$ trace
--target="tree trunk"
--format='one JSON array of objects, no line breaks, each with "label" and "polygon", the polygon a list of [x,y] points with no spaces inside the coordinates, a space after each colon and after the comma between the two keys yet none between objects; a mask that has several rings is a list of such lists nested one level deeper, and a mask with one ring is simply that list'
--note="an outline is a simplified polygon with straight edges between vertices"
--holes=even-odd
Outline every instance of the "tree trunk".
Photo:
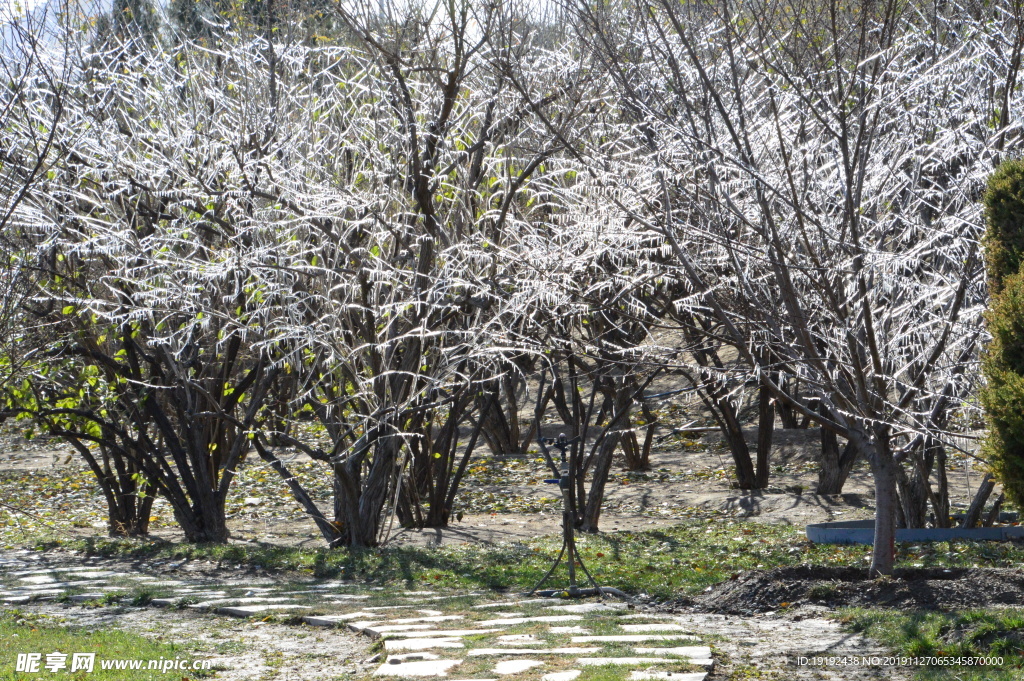
[{"label": "tree trunk", "polygon": [[765,385],[759,389],[759,409],[757,451],[757,466],[754,487],[758,489],[767,489],[770,476],[770,455],[775,424],[775,408],[770,391]]},{"label": "tree trunk", "polygon": [[222,506],[219,513],[211,512],[203,513],[198,509],[190,508],[186,513],[180,513],[175,507],[175,518],[185,534],[186,541],[190,543],[226,543],[229,537]]},{"label": "tree trunk", "polygon": [[628,471],[640,471],[645,469],[641,460],[641,452],[639,443],[635,433],[631,431],[622,435],[620,441],[621,447],[623,451],[624,461],[624,468]]},{"label": "tree trunk", "polygon": [[152,505],[155,500],[155,496],[146,496],[141,498],[133,493],[122,495],[120,507],[108,508],[108,536],[113,537],[136,537],[148,535],[148,529]]},{"label": "tree trunk", "polygon": [[[486,413],[483,423],[483,434],[485,441],[495,456],[501,457],[518,453],[519,440],[518,435],[518,423],[516,422],[515,432],[506,417],[501,406],[501,402],[497,388],[484,393],[478,402],[481,413]],[[514,403],[509,409],[516,409]]]},{"label": "tree trunk", "polygon": [[612,411],[614,421],[610,423],[593,466],[592,478],[579,528],[582,532],[595,533],[599,531],[598,525],[605,488],[614,453],[621,436],[620,429],[629,422],[629,412],[636,384],[619,379],[616,383],[616,391]]},{"label": "tree trunk", "polygon": [[875,501],[876,505],[874,538],[871,557],[870,576],[891,575],[895,565],[895,532],[898,501],[896,487],[896,463],[887,449],[874,443],[870,445],[871,460],[875,484]]},{"label": "tree trunk", "polygon": [[903,514],[903,526],[907,528],[922,528],[926,526],[927,512],[929,503],[930,491],[927,481],[922,479],[921,474],[915,470],[909,475],[901,465],[896,465],[897,484],[901,502],[901,507]]},{"label": "tree trunk", "polygon": [[754,465],[751,459],[749,449],[745,440],[734,404],[727,398],[716,400],[716,405],[721,416],[720,426],[733,458],[736,469],[737,485],[739,489],[753,489],[756,485]]},{"label": "tree trunk", "polygon": [[381,514],[388,500],[388,493],[392,490],[391,481],[394,473],[393,469],[401,441],[394,435],[381,438],[375,445],[373,459],[358,498],[358,524],[351,528],[352,538],[352,546],[363,547],[372,547],[377,545]]},{"label": "tree trunk", "polygon": [[949,528],[951,524],[950,517],[948,481],[946,469],[946,452],[944,446],[936,442],[933,446],[936,471],[938,478],[938,490],[933,501],[933,508],[935,519],[935,526],[941,528]]},{"label": "tree trunk", "polygon": [[[783,400],[778,400],[775,406],[783,429],[796,429],[800,427],[798,420],[798,414],[791,405]],[[791,380],[785,379],[781,386],[786,393],[791,395],[798,396],[798,383],[792,382],[793,388],[791,391]]]},{"label": "tree trunk", "polygon": [[834,495],[841,494],[853,466],[859,458],[859,451],[852,441],[848,441],[841,454],[839,450],[838,437],[831,431],[821,428],[821,456],[816,493],[822,495]]},{"label": "tree trunk", "polygon": [[658,426],[657,422],[647,403],[643,401],[642,406],[642,413],[645,420],[646,427],[645,436],[640,457],[640,470],[650,470],[650,455],[653,444],[653,440]]},{"label": "tree trunk", "polygon": [[588,533],[597,533],[599,529],[599,521],[604,492],[614,453],[619,441],[619,435],[612,426],[601,446],[595,462],[590,488],[587,494],[587,499],[579,527],[580,531]]},{"label": "tree trunk", "polygon": [[1004,501],[1004,494],[1001,493],[996,499],[992,506],[983,523],[983,527],[991,527],[998,520],[1001,508]]},{"label": "tree trunk", "polygon": [[976,494],[961,524],[961,528],[972,529],[978,526],[985,505],[995,486],[995,482],[991,473],[986,473],[984,476]]},{"label": "tree trunk", "polygon": [[[415,484],[413,484],[408,475],[402,475],[401,477],[395,512],[400,526],[404,528],[422,528],[425,524],[422,514],[422,510]],[[336,482],[334,493],[336,497],[340,493]]]}]

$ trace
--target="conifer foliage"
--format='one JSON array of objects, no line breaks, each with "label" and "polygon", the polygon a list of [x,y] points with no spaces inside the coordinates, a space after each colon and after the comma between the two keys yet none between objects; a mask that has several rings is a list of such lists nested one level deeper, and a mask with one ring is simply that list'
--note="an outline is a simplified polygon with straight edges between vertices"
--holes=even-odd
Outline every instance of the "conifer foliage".
[{"label": "conifer foliage", "polygon": [[1024,160],[1011,160],[1003,163],[991,176],[984,200],[987,226],[985,249],[990,298],[990,305],[986,319],[992,339],[983,357],[983,369],[988,383],[981,395],[989,426],[986,449],[990,463],[1003,483],[1007,495],[1018,504],[1024,502],[1024,275],[1019,270],[1024,255]]}]

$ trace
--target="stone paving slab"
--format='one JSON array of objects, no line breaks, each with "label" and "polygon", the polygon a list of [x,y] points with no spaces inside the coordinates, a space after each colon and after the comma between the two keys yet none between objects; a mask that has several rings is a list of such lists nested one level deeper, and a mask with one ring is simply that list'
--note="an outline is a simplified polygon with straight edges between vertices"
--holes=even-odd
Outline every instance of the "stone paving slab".
[{"label": "stone paving slab", "polygon": [[196,598],[208,598],[217,599],[215,598],[226,596],[226,592],[198,592],[194,593],[189,593],[179,594],[173,597],[159,598],[154,598],[150,600],[150,604],[156,607],[171,607],[183,604],[186,600]]},{"label": "stone paving slab", "polygon": [[196,610],[207,610],[218,606],[229,605],[238,606],[259,603],[276,603],[290,601],[294,600],[286,597],[244,597],[242,598],[224,598],[211,600],[189,605],[186,607]]},{"label": "stone paving slab", "polygon": [[376,638],[388,633],[429,630],[436,625],[430,624],[375,624],[364,622],[357,622],[349,625],[354,630],[358,630],[367,635]]},{"label": "stone paving slab", "polygon": [[481,648],[474,649],[469,652],[469,656],[473,657],[478,656],[524,655],[536,655],[555,654],[559,655],[568,654],[580,654],[582,655],[595,653],[600,651],[601,647],[571,647],[567,648],[539,649],[502,648],[498,649]]},{"label": "stone paving slab", "polygon": [[638,643],[652,641],[660,641],[699,640],[696,636],[677,634],[629,634],[627,635],[580,636],[573,636],[570,641],[574,643],[617,642],[624,643]]},{"label": "stone paving slab", "polygon": [[[40,575],[20,577],[17,581],[30,584],[54,583],[60,581],[49,574],[44,575]],[[53,572],[48,569],[47,573]]]},{"label": "stone paving slab", "polygon": [[626,624],[621,626],[623,631],[631,633],[659,632],[664,631],[693,632],[692,627],[685,627],[681,624],[664,622],[664,623]]},{"label": "stone paving slab", "polygon": [[53,571],[60,574],[66,574],[81,578],[89,578],[126,577],[132,576],[130,574],[113,571],[89,568],[58,568]]},{"label": "stone paving slab", "polygon": [[678,663],[678,660],[664,657],[592,657],[590,658],[580,658],[575,661],[576,665],[592,666],[615,665],[630,665],[661,664]]},{"label": "stone paving slab", "polygon": [[510,675],[517,674],[532,668],[543,664],[543,662],[536,660],[513,660],[509,661],[498,662],[493,671],[497,674],[502,675]]},{"label": "stone paving slab", "polygon": [[640,655],[654,655],[658,656],[673,655],[694,659],[698,658],[703,659],[710,658],[712,654],[710,647],[706,646],[683,646],[681,647],[667,647],[663,648],[647,647],[635,647],[634,652]]},{"label": "stone paving slab", "polygon": [[427,661],[417,661],[394,664],[386,663],[373,673],[378,676],[422,677],[427,676],[446,676],[451,668],[460,664],[463,660],[431,660]]},{"label": "stone paving slab", "polygon": [[30,598],[37,596],[57,596],[61,594],[66,593],[66,589],[25,589],[14,594],[16,596],[27,596]]},{"label": "stone paving slab", "polygon": [[81,580],[83,581],[65,582],[55,582],[35,584],[25,586],[15,587],[15,589],[24,592],[28,592],[46,590],[58,590],[62,591],[69,588],[74,588],[84,586],[91,586],[96,587],[105,585],[104,581],[96,582],[89,580]]},{"label": "stone paving slab", "polygon": [[429,630],[399,631],[385,632],[382,638],[405,638],[420,637],[424,638],[443,637],[460,637],[500,632],[502,629],[464,629],[460,630]]},{"label": "stone paving slab", "polygon": [[415,618],[403,618],[392,620],[392,623],[397,624],[404,624],[425,623],[451,621],[464,619],[464,615],[434,615]]},{"label": "stone paving slab", "polygon": [[264,613],[268,611],[295,610],[309,610],[309,606],[286,604],[265,604],[267,605],[235,606],[221,607],[216,610],[217,613],[231,616],[245,618]]},{"label": "stone paving slab", "polygon": [[356,601],[368,599],[372,597],[368,595],[340,594],[325,594],[325,599],[328,599],[341,602],[344,601]]},{"label": "stone paving slab", "polygon": [[419,650],[465,648],[464,643],[458,638],[411,638],[407,639],[402,639],[384,640],[385,651],[402,650]]},{"label": "stone paving slab", "polygon": [[632,671],[630,674],[630,681],[703,681],[707,676],[707,672],[689,673],[668,672],[660,671]]},{"label": "stone paving slab", "polygon": [[156,607],[173,607],[177,605],[182,601],[182,597],[165,598],[155,598],[150,600],[150,604]]},{"label": "stone paving slab", "polygon": [[547,616],[523,617],[489,620],[478,622],[478,626],[509,626],[530,623],[540,623],[561,622],[578,621],[584,618],[579,615],[560,615],[556,616]]},{"label": "stone paving slab", "polygon": [[551,610],[562,612],[579,613],[606,612],[615,612],[627,609],[628,606],[624,603],[602,603],[582,603],[578,604],[549,606],[544,609]]},{"label": "stone paving slab", "polygon": [[414,652],[412,653],[408,653],[392,655],[388,656],[385,662],[391,664],[419,660],[434,660],[441,659],[438,655],[427,652]]},{"label": "stone paving slab", "polygon": [[473,609],[488,609],[504,607],[521,607],[531,605],[547,605],[563,603],[563,599],[555,598],[537,598],[535,599],[530,599],[481,604],[472,606]]},{"label": "stone paving slab", "polygon": [[335,626],[353,619],[359,620],[369,616],[365,611],[345,614],[335,615],[309,616],[304,618],[307,624],[314,626]]}]

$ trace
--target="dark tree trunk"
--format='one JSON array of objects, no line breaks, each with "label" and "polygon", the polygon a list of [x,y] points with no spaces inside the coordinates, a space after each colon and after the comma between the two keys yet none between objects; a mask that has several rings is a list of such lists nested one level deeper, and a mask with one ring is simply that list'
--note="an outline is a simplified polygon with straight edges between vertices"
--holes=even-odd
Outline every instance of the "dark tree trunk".
[{"label": "dark tree trunk", "polygon": [[887,447],[887,443],[869,442],[861,435],[851,431],[851,436],[855,441],[860,440],[857,447],[868,446],[875,485],[875,501],[876,507],[874,536],[871,556],[870,575],[875,576],[892,574],[895,562],[895,537],[897,510],[899,505],[896,484],[896,463]]},{"label": "dark tree trunk", "polygon": [[[416,485],[412,483],[408,475],[402,475],[400,481],[397,502],[395,511],[400,526],[404,528],[421,528],[425,526],[419,496],[416,490]],[[335,496],[339,492],[336,485]]]},{"label": "dark tree trunk", "polygon": [[645,435],[640,456],[640,466],[639,470],[650,470],[650,455],[653,444],[654,437],[658,426],[657,422],[647,403],[643,401],[642,406],[642,412],[646,426]]},{"label": "dark tree trunk", "polygon": [[602,443],[594,465],[592,479],[586,502],[578,529],[583,532],[594,533],[599,532],[599,521],[607,479],[610,471],[614,453],[619,441],[619,434],[614,431],[614,423]]},{"label": "dark tree trunk", "polygon": [[1001,508],[1004,501],[1004,494],[1001,493],[996,499],[992,506],[983,523],[983,527],[991,527],[998,520]]},{"label": "dark tree trunk", "polygon": [[611,407],[611,421],[607,428],[594,464],[590,487],[580,521],[579,529],[584,532],[595,533],[599,531],[599,521],[607,479],[611,468],[614,452],[621,440],[621,431],[629,421],[633,396],[637,388],[636,381],[623,377],[613,381],[615,392]]},{"label": "dark tree trunk", "polygon": [[941,528],[949,528],[951,524],[950,520],[949,491],[946,468],[947,462],[945,447],[939,443],[933,442],[931,446],[933,453],[938,481],[938,489],[933,502],[933,507],[935,519],[935,526]]},{"label": "dark tree trunk", "polygon": [[968,510],[961,524],[961,528],[972,529],[978,526],[981,519],[985,504],[995,487],[995,481],[991,473],[986,473],[983,478]]},{"label": "dark tree trunk", "polygon": [[[484,418],[483,433],[485,441],[495,456],[504,456],[517,454],[519,445],[518,418],[514,422],[510,422],[502,407],[498,389],[485,391],[479,402],[479,409],[488,415]],[[514,403],[509,406],[510,413],[517,408]]]},{"label": "dark tree trunk", "polygon": [[764,489],[768,487],[770,475],[770,457],[775,421],[775,408],[770,391],[765,385],[759,389],[759,409],[757,451],[757,466],[754,487],[758,489]]},{"label": "dark tree trunk", "polygon": [[155,500],[156,489],[147,483],[144,475],[140,475],[142,469],[128,453],[119,447],[101,445],[99,450],[103,460],[97,459],[93,451],[75,435],[66,431],[53,430],[65,437],[68,441],[81,455],[96,478],[104,497],[107,507],[107,524],[109,537],[134,537],[147,535],[152,506]]},{"label": "dark tree trunk", "polygon": [[363,547],[372,547],[377,545],[380,527],[381,515],[388,501],[388,491],[392,488],[391,479],[394,472],[394,466],[401,441],[393,435],[380,439],[374,448],[374,455],[362,489],[359,494],[357,524],[351,528],[352,546]]},{"label": "dark tree trunk", "polygon": [[120,503],[115,508],[108,508],[108,534],[112,537],[136,537],[148,535],[148,531],[152,506],[155,500],[155,496],[150,495],[139,497],[138,490],[121,495]]},{"label": "dark tree trunk", "polygon": [[222,507],[219,514],[215,511],[205,513],[194,508],[188,513],[175,513],[176,520],[184,532],[186,541],[190,543],[226,543],[229,535]]},{"label": "dark tree trunk", "polygon": [[[784,400],[778,400],[775,406],[783,429],[796,429],[800,427],[798,419],[798,413],[792,406],[792,405]],[[799,397],[798,382],[787,378],[782,383],[783,390],[794,397]]]},{"label": "dark tree trunk", "polygon": [[739,489],[756,489],[756,481],[754,465],[739,421],[737,412],[732,400],[726,397],[715,401],[720,420],[719,424],[722,430],[724,437],[732,455],[735,466],[737,485]]},{"label": "dark tree trunk", "polygon": [[852,440],[848,441],[840,453],[837,435],[825,428],[821,428],[821,454],[816,493],[822,495],[840,495],[854,465],[859,457],[859,452]]},{"label": "dark tree trunk", "polygon": [[926,526],[929,501],[931,494],[927,480],[923,478],[920,472],[915,470],[908,474],[901,465],[897,465],[896,470],[898,490],[900,497],[903,522],[903,527],[910,528],[922,528]]}]

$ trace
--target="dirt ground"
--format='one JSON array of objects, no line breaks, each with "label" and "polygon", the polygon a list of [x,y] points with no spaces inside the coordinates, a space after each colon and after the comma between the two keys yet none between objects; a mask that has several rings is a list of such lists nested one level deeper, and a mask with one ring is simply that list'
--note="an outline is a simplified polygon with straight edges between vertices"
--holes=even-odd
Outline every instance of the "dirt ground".
[{"label": "dirt ground", "polygon": [[[731,488],[731,458],[718,433],[670,438],[652,451],[650,472],[628,474],[617,465],[607,486],[601,525],[603,531],[647,529],[669,525],[686,518],[747,517],[755,521],[804,525],[808,523],[869,518],[873,512],[873,486],[866,462],[858,462],[841,496],[821,496],[813,493],[817,480],[815,460],[820,444],[819,430],[775,430],[770,487],[753,493]],[[470,507],[460,520],[447,529],[405,530],[393,525],[388,542],[427,545],[510,541],[559,532],[560,516],[556,489],[539,481],[544,476],[541,464],[527,460],[502,461],[490,459],[488,465],[496,469],[519,465],[523,474],[496,481],[467,476],[462,492],[467,498],[494,497],[536,504],[542,510],[523,513],[511,508],[489,513],[487,503]],[[284,517],[258,511],[237,513],[229,521],[233,540],[316,546],[322,541],[310,521],[297,512]],[[82,465],[72,451],[56,441],[36,440],[29,442],[10,434],[0,437],[0,471],[59,471]],[[953,455],[954,468],[949,471],[953,510],[966,508],[981,477],[967,457]],[[157,524],[152,534],[172,541],[182,537],[173,526],[161,527]],[[97,527],[67,527],[68,533],[82,536],[96,534]],[[244,466],[264,466],[253,456]],[[283,505],[294,505],[285,492],[281,492]],[[756,437],[756,428],[745,433],[752,443]],[[158,513],[165,503],[158,499],[155,509]]]},{"label": "dirt ground", "polygon": [[816,566],[794,566],[762,571],[749,571],[719,585],[695,599],[681,599],[665,606],[668,611],[693,611],[745,615],[806,607],[825,607],[829,609],[848,606],[897,608],[920,610],[938,609],[951,610],[989,607],[1024,606],[1024,571],[1017,569],[952,569],[930,568],[897,570],[890,579],[870,579],[865,569]]}]

